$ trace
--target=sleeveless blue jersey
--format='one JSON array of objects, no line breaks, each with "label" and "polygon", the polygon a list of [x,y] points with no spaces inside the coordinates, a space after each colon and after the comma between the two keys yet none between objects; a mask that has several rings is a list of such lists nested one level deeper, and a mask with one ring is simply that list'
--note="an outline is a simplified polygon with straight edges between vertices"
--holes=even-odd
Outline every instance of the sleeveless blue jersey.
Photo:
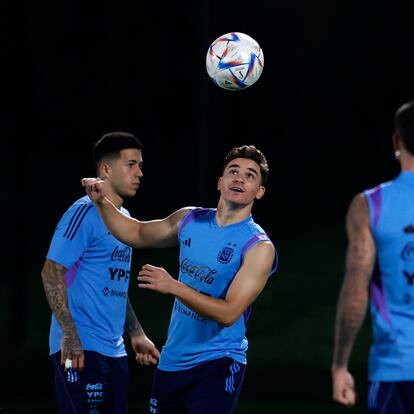
[{"label": "sleeveless blue jersey", "polygon": [[[130,268],[132,249],[114,238],[109,232],[102,221],[96,208],[89,198],[85,196],[73,204],[65,213],[58,224],[51,242],[47,258],[60,264],[68,269],[65,275],[69,308],[74,320],[84,350],[94,351],[110,357],[126,356],[123,338],[130,273]],[[56,318],[52,315],[49,343],[50,347],[50,354],[60,351],[62,333]],[[123,213],[129,215],[128,211],[122,208]]]},{"label": "sleeveless blue jersey", "polygon": [[385,183],[365,192],[369,204],[371,230],[375,241],[377,252],[377,258],[371,283],[371,310],[374,340],[370,350],[369,365],[369,377],[371,381],[391,381],[414,380],[414,172],[402,172],[395,180]]},{"label": "sleeveless blue jersey", "polygon": [[[189,286],[203,293],[216,298],[225,298],[228,288],[241,265],[245,254],[252,246],[261,241],[269,239],[261,227],[254,222],[251,216],[241,222],[221,227],[216,223],[216,209],[194,209],[184,217],[181,223],[179,232],[180,252],[180,265],[179,280]],[[227,327],[214,321],[205,319],[176,298],[174,302],[166,344],[162,350],[158,368],[167,371],[173,371],[191,368],[202,362],[223,357],[230,357],[242,364],[246,364],[246,354],[248,343],[245,333],[249,309],[231,326]],[[277,262],[276,258],[271,274],[276,269]]]}]

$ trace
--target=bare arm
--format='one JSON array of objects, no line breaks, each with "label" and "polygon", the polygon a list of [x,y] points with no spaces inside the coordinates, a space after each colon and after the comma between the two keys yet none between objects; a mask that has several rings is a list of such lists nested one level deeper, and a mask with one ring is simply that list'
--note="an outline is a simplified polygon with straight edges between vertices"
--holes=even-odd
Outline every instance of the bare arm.
[{"label": "bare arm", "polygon": [[[346,268],[343,282],[339,296],[337,307],[334,348],[332,368],[334,383],[334,399],[345,404],[354,404],[355,396],[351,399],[347,398],[344,382],[351,383],[348,371],[348,364],[354,342],[364,320],[368,306],[369,294],[369,286],[375,260],[376,250],[370,227],[369,214],[367,202],[363,194],[359,194],[352,200],[347,214],[346,225],[348,244],[346,255]],[[348,396],[352,395],[353,391],[348,391]]]},{"label": "bare arm", "polygon": [[67,293],[64,277],[67,269],[61,265],[46,258],[46,260],[41,273],[43,284],[46,295],[50,308],[57,320],[62,331],[61,358],[61,362],[63,365],[66,359],[71,359],[73,369],[82,370],[84,365],[84,356],[81,344],[77,330],[68,306]]},{"label": "bare arm", "polygon": [[250,304],[254,301],[264,288],[271,270],[275,254],[273,245],[269,242],[261,242],[251,248],[247,253],[240,269],[233,280],[224,299],[214,298],[199,292],[183,283],[172,278],[164,269],[148,265],[144,265],[138,277],[139,287],[155,290],[164,293],[170,293],[179,299],[190,308],[199,314],[209,319],[214,320],[226,326],[230,326],[235,323]]},{"label": "bare arm", "polygon": [[146,335],[134,311],[131,303],[128,297],[127,306],[127,310],[126,317],[125,328],[129,335],[131,339],[131,345],[136,355],[136,360],[139,364],[144,365],[157,364],[160,354],[154,344]]},{"label": "bare arm", "polygon": [[193,207],[188,207],[178,210],[164,219],[148,221],[140,221],[125,215],[105,196],[105,184],[103,180],[92,178],[84,178],[81,183],[85,188],[88,195],[95,204],[103,221],[110,232],[119,240],[131,246],[140,248],[147,247],[166,247],[175,246],[178,242],[178,231],[179,225],[182,219]]},{"label": "bare arm", "polygon": [[128,333],[130,337],[145,335],[145,334],[141,325],[134,311],[131,303],[129,298],[128,296],[127,307],[125,326],[125,329]]}]

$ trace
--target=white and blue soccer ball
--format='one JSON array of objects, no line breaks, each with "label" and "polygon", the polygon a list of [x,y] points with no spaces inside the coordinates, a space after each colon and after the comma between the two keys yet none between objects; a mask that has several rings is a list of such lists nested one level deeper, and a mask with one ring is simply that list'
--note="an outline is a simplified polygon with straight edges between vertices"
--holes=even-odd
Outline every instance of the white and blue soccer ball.
[{"label": "white and blue soccer ball", "polygon": [[264,57],[262,49],[256,41],[251,37],[243,33],[237,32],[230,32],[219,37],[210,45],[206,57],[206,67],[208,74],[215,84],[224,89],[232,91],[236,91],[244,89],[252,85],[258,80],[262,73],[264,65]]}]

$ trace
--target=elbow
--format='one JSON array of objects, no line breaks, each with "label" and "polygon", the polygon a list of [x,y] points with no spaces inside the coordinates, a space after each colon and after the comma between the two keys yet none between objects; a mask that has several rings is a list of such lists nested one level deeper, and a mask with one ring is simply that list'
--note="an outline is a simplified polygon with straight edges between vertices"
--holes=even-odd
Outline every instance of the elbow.
[{"label": "elbow", "polygon": [[225,326],[226,327],[230,327],[236,323],[240,317],[240,315],[236,315],[228,314],[229,315],[224,315],[217,320],[220,324]]},{"label": "elbow", "polygon": [[242,316],[245,309],[241,309],[240,306],[235,306],[232,304],[227,302],[221,309],[218,313],[217,318],[215,318],[216,321],[222,325],[226,327],[230,327],[236,323]]},{"label": "elbow", "polygon": [[47,279],[48,275],[48,271],[46,267],[46,264],[42,267],[41,272],[41,277],[43,282]]}]

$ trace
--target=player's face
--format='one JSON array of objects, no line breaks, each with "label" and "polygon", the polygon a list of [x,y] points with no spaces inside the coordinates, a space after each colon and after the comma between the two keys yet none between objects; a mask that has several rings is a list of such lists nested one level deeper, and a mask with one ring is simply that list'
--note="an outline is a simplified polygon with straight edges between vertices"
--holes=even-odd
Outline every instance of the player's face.
[{"label": "player's face", "polygon": [[108,174],[107,178],[112,188],[113,192],[117,194],[123,198],[127,197],[131,197],[135,195],[139,187],[141,178],[143,177],[142,166],[142,154],[140,150],[136,149],[126,149],[121,151],[120,152],[120,157],[111,162],[108,168]]},{"label": "player's face", "polygon": [[265,189],[261,184],[261,175],[259,165],[253,160],[242,158],[236,158],[229,163],[223,172],[223,176],[219,178],[218,185],[218,189],[221,193],[221,197],[226,201],[245,206],[253,203],[254,199],[260,199],[264,195]]}]

